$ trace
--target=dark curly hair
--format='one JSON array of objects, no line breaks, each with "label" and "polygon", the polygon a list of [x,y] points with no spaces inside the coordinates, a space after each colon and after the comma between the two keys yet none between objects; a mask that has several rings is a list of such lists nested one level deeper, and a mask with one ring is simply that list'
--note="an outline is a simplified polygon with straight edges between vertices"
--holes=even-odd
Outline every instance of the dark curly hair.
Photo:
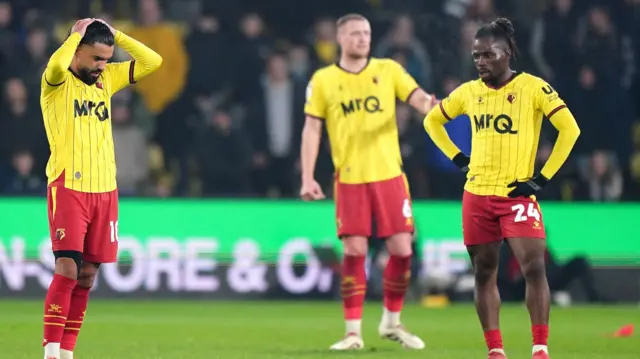
[{"label": "dark curly hair", "polygon": [[[85,34],[80,43],[80,45],[86,44],[87,45],[94,45],[95,43],[99,43],[104,44],[112,47],[115,43],[114,35],[112,33],[109,27],[103,23],[99,21],[95,21],[90,24],[87,27]],[[72,33],[70,28],[68,36]]]}]

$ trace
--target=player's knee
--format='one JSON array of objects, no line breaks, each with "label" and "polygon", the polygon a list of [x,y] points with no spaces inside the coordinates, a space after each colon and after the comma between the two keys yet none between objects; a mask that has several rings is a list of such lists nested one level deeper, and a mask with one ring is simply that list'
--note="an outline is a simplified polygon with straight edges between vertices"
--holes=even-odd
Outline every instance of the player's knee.
[{"label": "player's knee", "polygon": [[535,257],[525,260],[521,266],[522,274],[526,281],[537,281],[542,279],[546,277],[546,270],[544,257]]},{"label": "player's knee", "polygon": [[366,256],[368,253],[368,247],[367,238],[363,237],[355,236],[347,237],[343,238],[343,246],[345,255],[354,256]]},{"label": "player's knee", "polygon": [[99,264],[92,263],[88,262],[84,262],[82,266],[78,276],[78,285],[85,288],[91,288],[95,281],[98,272]]},{"label": "player's knee", "polygon": [[412,255],[412,235],[408,233],[401,233],[403,234],[394,235],[388,238],[386,242],[386,246],[388,251],[391,255],[402,257],[408,257]]},{"label": "player's knee", "polygon": [[62,250],[60,251],[54,251],[55,263],[55,273],[69,278],[77,279],[78,275],[79,268],[81,268],[82,262],[82,253],[78,251],[70,250]]},{"label": "player's knee", "polygon": [[491,282],[496,280],[497,276],[498,261],[488,257],[484,258],[481,255],[475,258],[474,268],[474,272],[475,280],[478,285],[486,285]]}]

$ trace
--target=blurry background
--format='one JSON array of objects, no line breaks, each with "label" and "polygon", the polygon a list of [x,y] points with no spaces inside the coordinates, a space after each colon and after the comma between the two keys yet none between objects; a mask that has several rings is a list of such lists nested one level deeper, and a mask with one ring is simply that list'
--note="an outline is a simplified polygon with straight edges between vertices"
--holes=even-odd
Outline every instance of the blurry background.
[{"label": "blurry background", "polygon": [[[311,1],[279,0],[13,0],[0,2],[0,82],[4,93],[0,105],[0,194],[0,269],[0,295],[40,295],[49,282],[53,259],[48,250],[44,168],[49,152],[39,106],[40,77],[49,57],[78,18],[98,16],[159,52],[165,60],[161,70],[113,97],[112,113],[121,203],[120,225],[121,267],[105,266],[98,292],[104,294],[228,296],[255,295],[333,297],[340,250],[334,232],[332,203],[303,204],[294,200],[299,188],[299,148],[305,87],[315,69],[335,62],[339,52],[335,42],[335,18],[348,12],[360,12],[371,20],[373,31],[372,55],[392,58],[404,65],[424,89],[442,98],[463,82],[476,77],[469,52],[477,27],[499,15],[509,17],[514,23],[521,54],[513,68],[543,77],[561,94],[581,125],[582,134],[569,161],[541,194],[552,256],[549,270],[557,300],[640,301],[640,250],[635,223],[640,215],[640,205],[627,203],[640,200],[640,75],[640,0],[333,0]],[[426,293],[446,293],[450,299],[470,299],[469,269],[460,229],[460,199],[464,177],[437,149],[422,129],[422,117],[403,105],[397,109],[402,155],[415,202],[416,234],[416,299]],[[517,269],[506,247],[501,279],[507,295],[519,301],[523,292]],[[325,140],[316,171],[318,181],[331,193],[332,165]],[[447,125],[450,135],[467,153],[471,146],[468,118]],[[557,132],[546,122],[540,144],[537,165],[541,168],[551,150]],[[370,276],[377,278],[385,260],[384,250],[372,252]],[[127,54],[117,50],[113,61],[127,60]],[[372,283],[371,296],[376,296],[378,278]]]}]

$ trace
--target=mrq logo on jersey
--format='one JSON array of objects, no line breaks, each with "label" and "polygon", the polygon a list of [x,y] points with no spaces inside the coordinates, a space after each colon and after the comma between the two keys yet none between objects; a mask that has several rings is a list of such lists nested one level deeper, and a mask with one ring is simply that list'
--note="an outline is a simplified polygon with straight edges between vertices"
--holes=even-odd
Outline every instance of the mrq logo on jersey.
[{"label": "mrq logo on jersey", "polygon": [[[174,298],[207,297],[219,299],[304,297],[333,298],[337,295],[337,275],[328,264],[319,258],[309,238],[292,238],[284,242],[277,253],[266,255],[262,253],[258,241],[247,238],[236,241],[232,253],[219,253],[220,243],[217,238],[147,238],[144,242],[132,236],[119,236],[120,264],[103,264],[92,295],[103,297],[145,297]],[[48,238],[41,240],[36,253],[28,253],[26,240],[17,236],[7,241],[0,238],[0,297],[38,297],[43,295],[51,281],[55,261]],[[442,242],[425,241],[423,252],[423,263],[425,268],[441,272],[461,272],[468,268],[464,257],[465,251],[459,239]]]}]

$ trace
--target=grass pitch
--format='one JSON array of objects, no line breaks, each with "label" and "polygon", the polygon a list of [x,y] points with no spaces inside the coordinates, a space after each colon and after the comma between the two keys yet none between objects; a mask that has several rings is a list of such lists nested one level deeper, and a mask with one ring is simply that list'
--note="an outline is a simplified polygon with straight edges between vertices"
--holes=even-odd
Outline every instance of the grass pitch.
[{"label": "grass pitch", "polygon": [[[120,301],[93,300],[90,304],[75,354],[76,359],[190,359],[351,358],[408,358],[461,359],[486,358],[486,349],[473,306],[466,305],[454,306],[442,309],[428,309],[415,305],[406,306],[402,321],[428,344],[424,351],[411,351],[401,348],[395,343],[381,340],[377,335],[377,326],[381,313],[380,304],[370,304],[365,308],[364,329],[365,349],[356,353],[335,353],[327,350],[328,346],[340,338],[343,333],[340,303],[285,302]],[[606,335],[626,324],[640,324],[640,308],[629,306],[575,307],[567,309],[553,308],[552,313],[550,348],[553,359],[640,359],[640,338],[638,334],[628,338],[611,338]],[[38,301],[0,301],[0,357],[10,359],[42,358],[42,303]],[[531,358],[531,335],[527,312],[523,306],[506,306],[502,313],[502,329],[507,353],[510,359]]]}]

